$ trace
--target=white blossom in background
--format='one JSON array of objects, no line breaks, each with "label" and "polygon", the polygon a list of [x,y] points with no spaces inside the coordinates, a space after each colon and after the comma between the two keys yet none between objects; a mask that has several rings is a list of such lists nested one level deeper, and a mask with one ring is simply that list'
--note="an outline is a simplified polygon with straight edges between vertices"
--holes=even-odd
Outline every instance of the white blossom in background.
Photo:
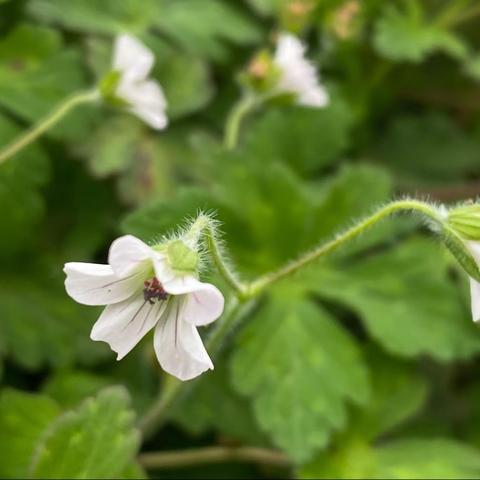
[{"label": "white blossom in background", "polygon": [[189,380],[209,369],[213,369],[213,365],[196,327],[209,324],[218,318],[224,310],[224,299],[222,293],[213,285],[200,282],[193,274],[179,274],[169,263],[168,255],[149,246],[134,236],[126,235],[115,240],[110,247],[108,265],[85,263],[66,263],[64,270],[67,276],[65,283],[67,293],[77,302],[87,305],[107,305],[93,327],[90,335],[93,340],[107,342],[120,360],[154,327],[154,347],[159,363],[164,370],[182,380]]},{"label": "white blossom in background", "polygon": [[[480,283],[471,277],[470,278],[471,304],[472,316],[474,321],[476,322],[480,321]],[[480,266],[480,242],[470,241],[466,243],[467,247],[478,265]]]},{"label": "white blossom in background", "polygon": [[277,88],[280,92],[292,93],[296,95],[298,104],[307,106],[320,108],[328,105],[329,101],[329,97],[328,93],[320,83],[318,74],[313,64],[305,58],[306,47],[298,38],[290,34],[283,33],[279,36],[276,51],[274,57],[274,63],[280,71],[280,76]]},{"label": "white blossom in background", "polygon": [[126,102],[130,111],[155,129],[164,129],[167,125],[167,118],[166,113],[167,103],[162,89],[156,81],[147,78],[154,64],[154,54],[145,46],[131,35],[123,34],[116,37],[113,56],[113,69],[120,74],[119,80],[114,95]]}]

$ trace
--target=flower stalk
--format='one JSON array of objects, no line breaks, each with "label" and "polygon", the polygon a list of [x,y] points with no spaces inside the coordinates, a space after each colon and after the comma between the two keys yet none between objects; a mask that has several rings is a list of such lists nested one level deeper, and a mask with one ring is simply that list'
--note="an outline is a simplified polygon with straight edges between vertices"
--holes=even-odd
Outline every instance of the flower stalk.
[{"label": "flower stalk", "polygon": [[[226,337],[235,327],[254,303],[255,299],[273,284],[289,276],[339,249],[343,245],[366,231],[382,220],[398,212],[412,212],[420,214],[429,222],[434,230],[441,230],[445,221],[442,211],[427,203],[415,200],[406,199],[391,202],[329,242],[325,243],[305,254],[295,261],[248,284],[243,284],[237,281],[234,275],[228,267],[228,263],[217,240],[215,226],[213,220],[205,215],[200,215],[189,231],[202,231],[206,237],[208,252],[213,259],[217,269],[224,279],[234,290],[236,297],[231,303],[227,312],[219,322],[206,343],[207,350],[213,355],[217,354]],[[162,390],[158,398],[140,421],[138,426],[146,439],[157,430],[165,421],[168,417],[169,408],[183,393],[187,393],[193,384],[186,384],[176,381],[168,381]]]},{"label": "flower stalk", "polygon": [[237,147],[241,124],[244,119],[258,104],[258,100],[253,93],[246,93],[234,106],[227,118],[224,136],[224,147],[228,150],[233,150]]},{"label": "flower stalk", "polygon": [[93,103],[100,99],[100,94],[98,89],[85,92],[77,93],[68,98],[62,103],[52,112],[40,121],[29,130],[0,151],[0,164],[4,162],[15,155],[34,141],[61,120],[65,115],[78,106],[82,104]]},{"label": "flower stalk", "polygon": [[141,465],[147,469],[154,469],[183,468],[186,466],[193,465],[228,462],[249,462],[288,468],[291,464],[288,458],[282,453],[278,451],[264,448],[254,447],[217,446],[213,447],[209,447],[177,451],[163,452],[149,452],[141,454],[138,459]]}]

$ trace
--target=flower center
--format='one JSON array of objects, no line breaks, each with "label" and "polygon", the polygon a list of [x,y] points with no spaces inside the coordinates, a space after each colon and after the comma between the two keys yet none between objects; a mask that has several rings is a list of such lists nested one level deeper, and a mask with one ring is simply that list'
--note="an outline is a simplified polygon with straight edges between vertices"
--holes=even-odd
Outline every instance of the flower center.
[{"label": "flower center", "polygon": [[159,280],[155,277],[152,279],[144,282],[144,288],[143,290],[144,300],[148,302],[153,305],[156,300],[162,301],[168,299],[168,293],[164,289],[162,285]]}]

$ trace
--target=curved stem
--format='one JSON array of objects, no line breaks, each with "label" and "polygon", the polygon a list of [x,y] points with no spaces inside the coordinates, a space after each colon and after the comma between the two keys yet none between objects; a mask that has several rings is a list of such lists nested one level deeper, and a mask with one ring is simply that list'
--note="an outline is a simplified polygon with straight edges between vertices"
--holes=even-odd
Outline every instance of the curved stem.
[{"label": "curved stem", "polygon": [[[188,234],[193,238],[198,238],[205,229],[211,242],[209,249],[220,272],[224,277],[235,289],[236,297],[230,305],[228,312],[221,319],[206,342],[207,350],[213,354],[217,353],[227,335],[238,323],[252,305],[255,298],[272,284],[296,272],[306,266],[333,252],[345,243],[359,235],[383,219],[399,211],[412,211],[421,213],[435,225],[443,223],[442,215],[436,208],[426,203],[414,200],[400,200],[388,204],[339,236],[307,253],[295,261],[277,271],[268,274],[245,286],[237,282],[223,260],[219,246],[215,238],[215,230],[212,219],[205,215],[200,215],[190,229]],[[185,384],[173,378],[169,377],[158,398],[139,422],[138,426],[146,438],[153,433],[167,420],[169,407],[183,393],[187,393],[194,382]]]},{"label": "curved stem", "polygon": [[246,286],[239,281],[228,265],[228,261],[225,257],[221,243],[217,237],[215,222],[211,217],[205,214],[200,214],[190,228],[185,237],[196,245],[203,233],[206,239],[207,248],[219,273],[227,283],[235,292],[239,298],[243,298],[247,290]]},{"label": "curved stem", "polygon": [[251,283],[248,288],[247,297],[254,297],[264,290],[272,284],[296,272],[306,266],[333,252],[345,243],[356,237],[383,219],[399,211],[416,211],[421,213],[431,220],[436,223],[442,223],[443,219],[437,209],[423,202],[412,200],[399,200],[391,203],[382,208],[372,215],[336,237],[336,238],[320,246],[305,254],[297,260],[274,272],[268,274]]},{"label": "curved stem", "polygon": [[289,459],[281,452],[264,448],[254,447],[241,447],[220,446],[165,452],[149,452],[141,454],[138,458],[141,465],[147,469],[156,469],[179,468],[202,464],[228,462],[248,462],[272,465],[280,467],[288,467],[291,465]]},{"label": "curved stem", "polygon": [[234,106],[227,119],[224,136],[224,145],[227,150],[232,150],[237,146],[240,127],[243,119],[256,105],[257,101],[254,95],[250,94],[245,94]]},{"label": "curved stem", "polygon": [[76,94],[70,97],[61,104],[52,112],[47,116],[41,120],[24,134],[0,151],[0,163],[4,162],[34,141],[41,135],[55,124],[65,115],[71,110],[78,105],[95,101],[99,98],[99,92],[96,90]]}]

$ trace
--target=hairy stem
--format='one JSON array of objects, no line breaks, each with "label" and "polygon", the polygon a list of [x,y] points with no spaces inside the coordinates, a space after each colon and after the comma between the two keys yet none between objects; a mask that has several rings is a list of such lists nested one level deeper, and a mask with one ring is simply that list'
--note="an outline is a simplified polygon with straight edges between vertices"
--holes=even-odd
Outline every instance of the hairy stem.
[{"label": "hairy stem", "polygon": [[25,133],[8,145],[2,150],[0,152],[0,163],[4,162],[34,141],[46,131],[54,125],[72,109],[79,105],[96,101],[99,97],[99,92],[96,90],[86,92],[78,93],[68,98],[51,113],[41,120]]},{"label": "hairy stem", "polygon": [[233,150],[237,145],[241,123],[245,116],[256,106],[257,102],[256,98],[251,94],[245,94],[233,108],[230,113],[227,119],[224,136],[224,145],[227,150]]},{"label": "hairy stem", "polygon": [[336,250],[345,243],[360,235],[378,222],[391,215],[400,211],[413,211],[418,212],[424,215],[430,220],[436,223],[441,223],[442,219],[438,211],[433,207],[423,202],[412,200],[401,200],[390,203],[332,240],[320,246],[305,254],[296,260],[274,272],[268,274],[251,283],[248,288],[247,297],[254,297],[274,283],[293,274],[308,265],[322,258]]},{"label": "hairy stem", "polygon": [[241,447],[220,446],[165,452],[149,452],[141,454],[138,459],[142,466],[148,469],[180,468],[192,465],[227,462],[248,462],[271,465],[281,467],[289,467],[290,463],[287,457],[279,451],[256,447]]},{"label": "hairy stem", "polygon": [[[207,350],[213,355],[217,353],[226,337],[235,327],[254,303],[254,299],[272,284],[298,271],[308,265],[331,253],[347,242],[356,237],[388,216],[401,211],[411,211],[420,213],[435,225],[442,225],[443,219],[439,211],[434,207],[426,203],[414,200],[398,200],[390,203],[329,242],[323,244],[302,256],[297,260],[276,271],[266,275],[247,285],[243,285],[237,282],[227,266],[215,237],[215,229],[211,219],[207,216],[201,214],[189,231],[198,236],[202,231],[206,233],[210,243],[209,248],[216,265],[222,275],[235,290],[236,297],[231,303],[226,314],[219,321],[206,343]],[[183,393],[187,393],[194,382],[183,383],[175,379],[169,377],[158,398],[140,420],[138,425],[145,438],[152,434],[167,420],[170,407]]]}]

